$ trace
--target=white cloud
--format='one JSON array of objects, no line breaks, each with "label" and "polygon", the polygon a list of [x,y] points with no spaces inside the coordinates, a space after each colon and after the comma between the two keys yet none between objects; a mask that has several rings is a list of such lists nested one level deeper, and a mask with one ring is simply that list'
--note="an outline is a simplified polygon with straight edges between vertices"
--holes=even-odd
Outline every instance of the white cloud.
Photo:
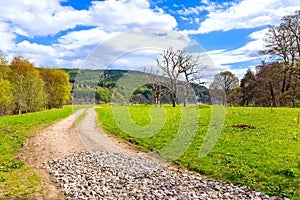
[{"label": "white cloud", "polygon": [[258,51],[262,49],[264,44],[263,37],[268,30],[269,29],[262,29],[264,30],[256,31],[249,35],[249,39],[253,39],[242,47],[234,50],[228,51],[224,49],[220,49],[207,52],[208,60],[211,59],[207,63],[207,68],[203,71],[205,84],[207,87],[213,81],[214,75],[223,71],[230,71],[234,74],[240,79],[242,79],[248,69],[255,71],[256,65],[250,65],[248,66],[242,65],[238,68],[231,66],[234,64],[245,62],[257,61],[258,62],[263,59],[263,56],[258,54]]},{"label": "white cloud", "polygon": [[[194,43],[189,38],[174,31],[168,31],[164,29],[156,29],[152,28],[140,29],[135,29],[131,31],[122,33],[107,33],[98,28],[93,28],[93,29],[77,31],[72,32],[63,36],[58,39],[59,44],[54,44],[53,47],[58,53],[58,58],[73,59],[81,59],[80,67],[92,68],[107,67],[113,61],[116,68],[116,65],[125,69],[131,67],[128,65],[145,65],[150,63],[149,60],[152,60],[151,64],[162,50],[171,46],[175,48],[184,48]],[[123,57],[124,55],[133,53],[136,57],[134,59],[132,55]],[[127,63],[124,61],[125,57],[131,61]],[[122,59],[123,66],[120,64]],[[143,50],[147,50],[147,54]],[[144,52],[141,54],[138,52]],[[149,52],[153,52],[150,55]],[[119,61],[115,60],[119,58]],[[91,51],[94,47],[95,49]],[[98,45],[96,49],[96,45]]]},{"label": "white cloud", "polygon": [[218,73],[224,71],[230,71],[234,74],[240,79],[242,79],[249,68],[254,72],[256,66],[252,65],[246,66],[242,66],[239,68],[233,68],[231,64],[242,63],[240,62],[256,61],[258,62],[264,58],[261,54],[259,56],[257,52],[263,48],[263,42],[262,38],[267,31],[267,29],[263,29],[263,30],[255,32],[248,36],[253,40],[249,42],[244,46],[235,50],[227,51],[223,49],[211,51],[207,52],[209,57],[212,59],[214,64],[207,68],[204,72],[207,83],[206,86],[208,86],[213,80],[213,76]]},{"label": "white cloud", "polygon": [[162,9],[151,10],[149,2],[146,0],[139,0],[123,1],[110,0],[106,1],[95,1],[89,11],[89,16],[90,14],[92,20],[92,24],[102,27],[106,31],[126,31],[130,30],[134,28],[162,28],[166,29],[171,30],[177,26],[177,23],[174,17],[170,15],[164,13]]},{"label": "white cloud", "polygon": [[183,9],[177,11],[177,13],[183,16],[194,15],[198,15],[202,12],[214,12],[218,10],[222,10],[223,9],[231,6],[234,5],[233,3],[229,2],[224,2],[221,4],[219,4],[215,2],[209,2],[208,0],[204,0],[200,2],[204,5],[192,7],[187,8],[182,5],[183,7]]},{"label": "white cloud", "polygon": [[37,1],[33,0],[22,1],[16,0],[11,0],[9,1],[3,1],[1,4],[2,8],[6,8],[1,10],[0,20],[10,23],[14,30],[19,34],[32,37],[37,36],[42,36],[53,35],[63,30],[74,28],[78,25],[86,25],[89,21],[89,17],[86,11],[81,11],[75,10],[71,7],[61,6],[58,0],[41,0]]},{"label": "white cloud", "polygon": [[119,1],[115,0],[99,1],[93,1],[92,6],[85,10],[76,10],[69,6],[64,6],[60,5],[59,0],[38,0],[40,1],[32,0],[23,1],[15,0],[1,2],[1,6],[6,9],[1,9],[0,21],[4,21],[10,23],[14,31],[19,34],[32,37],[37,36],[45,36],[54,35],[61,31],[72,29],[79,25],[84,26],[97,26],[103,28],[103,30],[107,32],[118,31],[127,31],[133,28],[150,27],[157,27],[161,28],[172,29],[178,25],[175,18],[165,13],[161,10],[154,10],[150,9],[150,5],[147,0],[141,0]]},{"label": "white cloud", "polygon": [[[142,29],[135,29],[129,32],[121,33],[107,33],[98,28],[93,28],[91,29],[71,32],[59,38],[57,43],[50,46],[33,43],[25,40],[17,44],[16,52],[17,52],[23,55],[38,66],[76,67],[91,68],[98,69],[102,67],[111,67],[116,68],[142,70],[145,65],[155,65],[155,60],[163,50],[171,46],[175,49],[183,49],[195,45],[195,42],[188,37],[174,31],[170,31],[163,29],[156,29],[152,28]],[[91,51],[97,45],[99,46],[92,51]]]},{"label": "white cloud", "polygon": [[60,45],[56,44],[51,46],[38,44],[36,43],[32,43],[26,40],[18,43],[16,48],[15,53],[23,55],[26,58],[31,62],[33,62],[36,66],[63,67],[80,67],[82,61],[86,56],[88,54],[88,50],[83,47],[72,49],[68,49]]},{"label": "white cloud", "polygon": [[[172,30],[176,29],[177,23],[174,17],[166,13],[160,8],[151,9],[148,0],[119,0],[93,1],[91,6],[85,10],[77,10],[69,6],[60,5],[60,0],[28,0],[24,1],[16,0],[9,1],[3,1],[1,5],[3,8],[0,15],[0,48],[5,51],[13,51],[26,57],[35,62],[37,66],[42,65],[51,65],[59,67],[80,67],[90,50],[100,44],[101,48],[97,48],[92,55],[103,53],[101,62],[105,64],[112,59],[134,50],[142,51],[146,49],[160,51],[171,45],[175,48],[184,48],[192,44],[187,36],[176,33],[169,33],[165,35],[165,29]],[[188,20],[192,17],[200,26],[198,30],[189,30],[184,33],[205,33],[213,31],[255,27],[273,23],[278,23],[282,17],[288,14],[292,14],[294,10],[300,9],[300,2],[293,0],[267,0],[263,1],[257,0],[244,0],[237,3],[226,3],[219,4],[205,0],[201,0],[203,6],[185,8],[180,11],[184,20]],[[257,51],[262,49],[263,42],[261,38],[264,34],[265,30],[253,33],[249,36],[252,40],[244,46],[233,51],[220,50],[208,52],[216,64],[212,69],[230,69],[227,64],[254,60],[258,58]],[[33,39],[37,36],[48,37],[62,32],[67,32],[58,38],[56,43],[52,45],[43,45],[25,40],[16,45],[15,41],[18,34]],[[145,53],[135,59],[131,56],[126,57],[141,66],[143,60],[147,63],[154,54]],[[142,30],[130,31],[136,28],[146,28],[158,28],[156,34]],[[197,16],[203,11],[209,12],[205,19]],[[83,26],[87,30],[72,30],[78,26]],[[125,65],[125,57],[118,61]],[[121,32],[125,33],[116,35]]]},{"label": "white cloud", "polygon": [[38,54],[47,54],[49,56],[54,56],[56,55],[56,51],[50,46],[42,45],[35,43],[31,43],[27,41],[23,41],[17,45],[17,47],[18,51],[27,53]]},{"label": "white cloud", "polygon": [[26,58],[31,62],[35,64],[36,66],[40,66],[48,64],[48,65],[52,65],[56,64],[54,61],[57,56],[58,56],[57,52],[53,47],[39,44],[35,43],[30,43],[29,41],[25,40],[19,43],[18,43],[16,48],[15,51],[18,54],[20,54]]},{"label": "white cloud", "polygon": [[207,53],[214,61],[216,63],[219,65],[229,64],[243,62],[256,60],[262,58],[262,56],[257,53],[264,48],[264,43],[263,38],[266,33],[269,29],[265,29],[258,31],[251,34],[248,36],[253,40],[246,44],[242,47],[234,50],[228,51],[224,49],[211,51]]},{"label": "white cloud", "polygon": [[[279,23],[282,17],[294,13],[294,11],[300,9],[300,1],[296,0],[263,0],[265,1],[257,0],[243,0],[238,3],[228,4],[221,4],[221,7],[216,6],[210,11],[205,20],[201,22],[198,30],[186,30],[185,32],[190,34],[207,33],[214,31],[226,31],[234,29],[238,29],[251,28],[263,26],[273,24],[271,25],[275,25]],[[198,12],[193,12],[196,14]],[[192,11],[192,8],[189,9]]]},{"label": "white cloud", "polygon": [[[174,17],[165,13],[161,8],[150,9],[150,3],[146,0],[120,0],[92,1],[92,5],[88,9],[82,10],[77,10],[70,6],[64,6],[60,5],[60,0],[29,0],[23,1],[17,0],[3,1],[1,5],[4,9],[1,10],[0,19],[0,48],[5,51],[8,51],[15,54],[20,54],[35,62],[37,66],[42,65],[51,65],[59,67],[65,65],[75,67],[79,67],[83,60],[96,45],[105,41],[114,36],[119,32],[129,31],[136,28],[152,27],[172,30],[178,25]],[[57,33],[61,33],[65,30],[67,33],[59,37],[54,45],[45,45],[25,40],[17,44],[16,41],[17,35],[27,37],[34,41],[35,37],[54,37]],[[131,41],[121,41],[128,45],[134,41],[136,43],[135,38],[131,38]],[[83,26],[88,30],[73,29],[79,26]]]},{"label": "white cloud", "polygon": [[204,70],[205,79],[207,87],[213,80],[214,75],[220,72],[225,71],[230,71],[234,74],[241,80],[249,67],[253,71],[255,70],[255,66],[252,65],[239,68],[232,68],[231,64],[253,61],[258,61],[264,58],[263,56],[258,54],[258,51],[262,49],[264,44],[263,39],[262,39],[268,29],[264,29],[253,33],[249,35],[249,38],[253,40],[249,42],[242,47],[234,50],[228,51],[224,49],[215,50],[207,52],[208,55],[212,61],[208,68]]},{"label": "white cloud", "polygon": [[[124,64],[123,68],[129,67],[124,60],[124,56],[130,57],[131,60],[136,60],[132,58],[132,54],[134,54],[140,66],[148,65],[152,65],[155,59],[154,55],[158,55],[163,50],[171,46],[175,49],[183,49],[196,44],[188,37],[184,35],[178,33],[174,31],[170,31],[163,29],[148,28],[146,29],[136,29],[132,31],[119,34],[105,41],[96,48],[89,56],[85,62],[83,67],[90,68],[108,67],[112,62],[118,63],[117,62],[118,59],[123,59],[122,63]],[[137,54],[140,52],[144,52],[141,54]],[[145,50],[147,52],[145,55]]]},{"label": "white cloud", "polygon": [[0,50],[7,51],[8,51],[14,48],[15,46],[15,41],[14,43],[15,35],[9,31],[10,29],[9,25],[5,23],[1,23],[0,21],[0,45],[1,49]]},{"label": "white cloud", "polygon": [[104,31],[100,28],[91,28],[93,29],[74,31],[69,33],[59,38],[58,41],[61,47],[63,47],[67,49],[71,49],[80,48],[86,46],[94,46],[108,39],[114,35],[116,34],[114,33],[110,34]]},{"label": "white cloud", "polygon": [[[206,4],[210,6],[211,10],[204,21],[200,22],[199,30],[194,30],[182,31],[182,33],[191,34],[208,33],[214,31],[226,31],[234,29],[252,28],[269,25],[278,25],[283,17],[287,15],[294,14],[294,11],[300,9],[300,2],[295,0],[268,0],[264,1],[256,0],[243,0],[238,3],[225,5],[224,3],[221,7],[212,7],[210,2],[206,0]],[[211,77],[216,73],[227,70],[232,72],[238,76],[241,79],[244,75],[247,69],[255,70],[255,66],[247,66],[239,68],[234,68],[230,65],[245,62],[258,61],[265,58],[257,53],[264,48],[264,43],[263,39],[268,29],[264,29],[248,35],[251,41],[237,49],[229,51],[225,49],[221,49],[208,52],[215,65],[205,72],[209,78],[208,77],[208,82],[212,81]],[[189,8],[189,11],[197,17],[197,12],[203,10],[204,8],[199,9],[199,6],[197,11]],[[187,12],[186,14],[191,14]]]},{"label": "white cloud", "polygon": [[248,54],[245,54],[247,50],[242,47],[242,48],[237,49],[232,51],[218,50],[208,52],[209,55],[212,59],[216,63],[221,65],[230,64],[249,61],[257,59],[257,57],[251,57],[246,55]]},{"label": "white cloud", "polygon": [[204,11],[208,8],[205,6],[198,6],[196,7],[185,8],[185,6],[183,9],[178,11],[178,15],[179,14],[183,16],[191,15],[194,14],[198,15],[201,11]]},{"label": "white cloud", "polygon": [[202,80],[206,82],[205,86],[206,84],[207,88],[214,79],[214,75],[215,75],[221,72],[228,71],[232,72],[235,76],[239,78],[240,81],[243,78],[247,71],[249,69],[254,72],[256,67],[253,65],[247,67],[237,68],[232,68],[232,66],[228,65],[215,65],[211,67],[204,70],[203,72],[204,76],[204,80]]}]

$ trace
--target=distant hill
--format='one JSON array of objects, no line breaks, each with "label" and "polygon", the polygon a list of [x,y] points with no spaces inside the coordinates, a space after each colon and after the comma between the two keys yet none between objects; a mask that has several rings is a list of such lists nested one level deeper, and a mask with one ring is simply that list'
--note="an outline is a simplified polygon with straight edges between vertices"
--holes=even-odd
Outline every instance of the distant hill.
[{"label": "distant hill", "polygon": [[[117,70],[99,70],[81,69],[76,68],[72,69],[63,69],[68,73],[70,77],[70,81],[73,87],[72,90],[73,97],[73,101],[77,103],[93,103],[94,101],[99,102],[110,102],[113,90],[115,89],[117,82],[124,74],[128,73],[140,75],[144,75],[144,73],[139,71]],[[148,104],[153,103],[154,100],[152,88],[150,84],[148,84],[136,89],[132,96],[130,100],[133,103],[139,103]],[[193,84],[192,86],[195,92],[198,102],[206,103],[210,103],[209,91],[205,86]],[[168,94],[162,94],[162,103],[169,103],[171,102],[170,98]],[[123,94],[118,94],[122,97]]]}]

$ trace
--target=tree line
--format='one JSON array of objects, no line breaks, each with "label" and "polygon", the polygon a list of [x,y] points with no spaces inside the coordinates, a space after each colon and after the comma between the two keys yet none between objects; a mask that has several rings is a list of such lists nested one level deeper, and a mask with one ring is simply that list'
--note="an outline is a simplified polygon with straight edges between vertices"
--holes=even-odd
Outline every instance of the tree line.
[{"label": "tree line", "polygon": [[43,68],[36,68],[34,64],[30,62],[21,56],[15,56],[10,63],[9,63],[7,58],[0,52],[0,116],[12,114],[19,114],[38,111],[46,109],[58,108],[65,104],[71,100],[71,85],[69,81],[69,75],[64,71],[59,69]]},{"label": "tree line", "polygon": [[[156,74],[152,74],[151,71],[147,72],[134,71],[122,70],[100,70],[78,69],[64,69],[69,73],[70,77],[70,81],[73,86],[72,92],[73,96],[73,102],[78,104],[85,103],[109,103],[115,97],[112,95],[117,95],[117,99],[123,99],[124,101],[126,95],[122,93],[122,89],[120,90],[116,87],[123,87],[117,84],[120,78],[129,73],[135,76],[144,76],[149,79],[148,83],[136,89],[132,94],[129,100],[129,103],[134,104],[154,104],[158,105],[161,103],[172,103],[172,99],[170,94],[172,93],[169,87],[168,79],[167,79],[161,75]],[[195,84],[190,85],[192,86],[195,92],[195,95],[198,99],[198,101],[209,103],[209,96],[207,88],[201,85]],[[182,80],[179,84],[182,86],[183,82]]]},{"label": "tree line", "polygon": [[300,11],[296,11],[295,14],[283,17],[281,24],[277,26],[270,26],[268,31],[264,38],[265,44],[265,49],[259,52],[269,58],[269,62],[263,61],[256,68],[254,72],[249,69],[239,83],[238,79],[235,75],[228,71],[222,72],[214,76],[214,80],[210,85],[210,89],[220,89],[224,90],[224,94],[223,103],[234,105],[250,106],[248,105],[273,107],[280,106],[299,106],[300,102]]}]

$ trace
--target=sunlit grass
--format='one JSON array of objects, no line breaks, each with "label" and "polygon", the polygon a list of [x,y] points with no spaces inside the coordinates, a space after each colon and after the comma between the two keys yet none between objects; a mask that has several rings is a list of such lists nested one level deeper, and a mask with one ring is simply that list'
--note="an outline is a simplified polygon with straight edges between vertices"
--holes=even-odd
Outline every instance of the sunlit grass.
[{"label": "sunlit grass", "polygon": [[54,122],[64,118],[70,115],[75,111],[82,108],[80,106],[66,106],[60,109],[45,110],[41,112],[10,116],[4,117],[0,117],[0,187],[0,198],[24,198],[28,195],[35,193],[40,183],[40,178],[29,168],[21,161],[15,158],[17,153],[21,148],[21,144],[25,141],[27,136],[33,131],[42,129]]},{"label": "sunlit grass", "polygon": [[[193,142],[183,156],[180,157],[174,162],[180,165],[204,175],[211,177],[245,185],[264,192],[270,195],[285,196],[295,199],[300,199],[300,126],[297,121],[298,114],[300,109],[294,108],[265,108],[243,107],[228,107],[226,113],[227,113],[225,122],[221,136],[211,152],[205,157],[201,159],[199,154],[209,126],[211,109],[207,106],[200,107],[200,123],[197,133]],[[152,137],[148,138],[142,138],[130,136],[120,129],[114,119],[110,105],[106,105],[101,108],[96,109],[98,116],[99,123],[107,132],[116,136],[124,138],[132,143],[137,145],[146,151],[155,151],[164,147],[172,141],[176,134],[180,125],[181,115],[181,107],[173,108],[169,106],[165,106],[166,114],[166,121],[162,129]],[[151,122],[149,115],[150,106],[145,105],[143,106],[130,106],[129,110],[133,121],[140,126],[145,126]],[[239,128],[238,124],[244,124],[249,125],[249,128]]]}]

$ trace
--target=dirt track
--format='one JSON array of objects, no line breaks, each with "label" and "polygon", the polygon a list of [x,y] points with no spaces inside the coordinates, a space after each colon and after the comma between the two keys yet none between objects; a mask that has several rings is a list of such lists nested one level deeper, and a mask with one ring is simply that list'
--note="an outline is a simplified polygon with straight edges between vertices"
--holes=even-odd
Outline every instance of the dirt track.
[{"label": "dirt track", "polygon": [[37,194],[32,198],[39,199],[63,199],[64,196],[53,182],[50,175],[43,168],[42,163],[46,161],[58,158],[62,158],[74,153],[78,153],[85,150],[92,151],[99,151],[122,152],[126,153],[133,152],[134,148],[130,150],[126,150],[126,148],[120,148],[125,146],[131,148],[129,146],[109,137],[103,133],[102,129],[99,128],[96,121],[96,115],[94,109],[89,109],[84,119],[80,122],[76,128],[74,127],[74,123],[77,117],[79,117],[83,112],[83,110],[78,111],[67,118],[52,125],[46,129],[32,135],[26,142],[22,152],[22,158],[29,167],[33,168],[36,172],[45,182],[42,186],[44,191],[43,194]]},{"label": "dirt track", "polygon": [[[44,184],[41,185],[44,189],[42,193],[29,197],[32,199],[65,199],[65,196],[54,182],[52,181],[54,177],[50,176],[43,167],[43,162],[59,158],[64,158],[74,153],[78,153],[84,150],[95,151],[101,156],[97,158],[96,164],[103,164],[107,170],[107,162],[112,162],[108,164],[115,167],[113,169],[119,171],[118,176],[128,171],[132,170],[136,172],[145,170],[145,163],[152,159],[158,160],[146,154],[136,151],[136,148],[105,135],[102,130],[98,126],[96,120],[96,115],[94,109],[89,109],[82,121],[78,125],[75,129],[74,124],[77,117],[81,115],[83,111],[79,111],[67,118],[34,135],[28,140],[23,149],[23,158],[28,166],[34,169],[39,176],[44,180]],[[158,199],[162,199],[166,191],[185,191],[185,194],[178,193],[170,194],[173,198],[183,194],[184,198],[188,197],[188,199],[197,193],[197,196],[202,195],[201,199],[248,199],[243,197],[249,197],[249,199],[269,199],[269,196],[266,196],[262,193],[255,191],[243,186],[238,186],[220,181],[214,181],[189,173],[189,179],[186,171],[160,165],[156,168],[151,166],[151,171],[160,172],[153,176],[149,176],[149,172],[138,174],[131,179],[138,181],[130,186],[133,187],[127,191],[128,195],[132,192],[137,195],[145,194],[144,198],[148,197],[149,192],[157,189],[161,192]],[[55,170],[62,170],[55,181],[67,180],[65,179],[73,173],[65,172],[69,167],[70,162],[74,164],[72,160],[69,161],[62,159],[50,162],[55,163],[59,162],[62,166],[54,166]],[[75,167],[80,162],[79,166],[83,166],[81,171],[78,172],[79,177],[87,172],[84,164],[87,160],[87,158],[77,160],[76,156],[69,156],[76,159]],[[116,177],[117,182],[109,186],[114,190],[117,183],[126,183],[117,187],[122,188],[128,188],[128,175],[126,175],[125,182],[119,181],[120,177]],[[103,178],[111,181],[112,172],[108,170],[107,178],[102,174],[99,180],[101,182]],[[143,154],[143,156],[136,156],[143,161],[136,165],[132,158],[138,154]],[[92,162],[88,171],[94,169],[95,163]],[[137,192],[136,187],[144,190],[148,192]],[[81,178],[78,183],[79,188],[83,187]],[[141,174],[145,174],[145,180],[141,182]],[[170,189],[171,185],[175,183],[177,189]],[[117,189],[115,194],[123,193],[122,190]],[[91,172],[91,177],[95,178],[94,174],[100,171]],[[104,188],[103,192],[111,191],[110,189]],[[74,182],[77,176],[71,176]],[[105,159],[106,152],[110,159]],[[67,176],[62,180],[61,175]],[[130,164],[124,167],[124,163]],[[175,177],[179,179],[174,182]],[[125,157],[125,161],[120,159]],[[101,158],[103,162],[98,162]],[[191,184],[191,180],[196,181]],[[147,186],[142,184],[147,182]],[[153,196],[153,200],[158,196]],[[80,155],[88,155],[84,153]],[[63,166],[67,163],[67,167]],[[192,188],[196,188],[195,192]],[[65,190],[66,194],[70,194]]]},{"label": "dirt track", "polygon": [[77,131],[86,150],[91,151],[100,151],[119,152],[123,152],[126,151],[115,144],[114,144],[108,136],[104,134],[102,129],[99,128],[96,119],[96,114],[94,110],[95,109],[89,109],[84,119],[78,124]]}]

